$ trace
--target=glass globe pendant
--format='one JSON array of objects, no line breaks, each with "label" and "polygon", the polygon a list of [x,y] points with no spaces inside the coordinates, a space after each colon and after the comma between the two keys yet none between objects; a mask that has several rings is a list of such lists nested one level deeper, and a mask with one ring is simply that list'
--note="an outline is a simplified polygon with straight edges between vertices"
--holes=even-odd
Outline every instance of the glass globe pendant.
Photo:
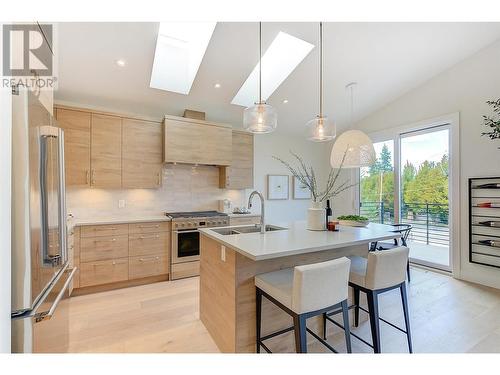
[{"label": "glass globe pendant", "polygon": [[277,112],[272,106],[268,105],[264,102],[257,102],[254,106],[246,108],[244,111],[244,116],[243,120],[244,128],[249,132],[262,134],[269,133],[275,130],[277,126]]},{"label": "glass globe pendant", "polygon": [[323,26],[321,21],[320,24],[320,53],[319,51],[320,59],[319,66],[320,64],[319,95],[319,114],[316,118],[309,121],[306,125],[307,139],[316,142],[326,142],[334,139],[336,135],[336,127],[333,121],[323,115]]},{"label": "glass globe pendant", "polygon": [[277,127],[277,113],[275,109],[262,100],[262,88],[261,75],[262,53],[261,22],[259,22],[259,100],[254,106],[246,108],[244,111],[243,120],[243,128],[248,131],[257,134],[263,134],[273,132]]}]

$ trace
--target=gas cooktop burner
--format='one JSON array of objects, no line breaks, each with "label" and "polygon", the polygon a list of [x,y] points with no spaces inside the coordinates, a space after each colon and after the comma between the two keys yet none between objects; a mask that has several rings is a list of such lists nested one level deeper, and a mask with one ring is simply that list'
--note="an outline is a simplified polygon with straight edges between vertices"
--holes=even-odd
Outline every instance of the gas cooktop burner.
[{"label": "gas cooktop burner", "polygon": [[178,212],[166,213],[166,217],[167,216],[174,219],[175,218],[187,218],[208,217],[213,217],[228,216],[227,214],[216,211],[194,211],[192,212]]}]

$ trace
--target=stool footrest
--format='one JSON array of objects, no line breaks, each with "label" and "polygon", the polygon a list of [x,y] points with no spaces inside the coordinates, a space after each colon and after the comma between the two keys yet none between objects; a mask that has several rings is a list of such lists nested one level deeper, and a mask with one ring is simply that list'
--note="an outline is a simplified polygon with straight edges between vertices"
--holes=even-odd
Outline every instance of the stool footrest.
[{"label": "stool footrest", "polygon": [[268,335],[261,337],[261,341],[265,340],[278,336],[287,332],[295,330],[293,326],[290,327],[286,328],[276,332],[274,332]]},{"label": "stool footrest", "polygon": [[[350,330],[350,335],[353,336],[367,345],[372,348],[373,348],[373,345],[368,342],[356,334],[351,331]],[[328,314],[325,318],[329,321],[340,328],[344,330],[344,326],[330,318]]]},{"label": "stool footrest", "polygon": [[[407,334],[407,331],[406,331],[390,322],[380,317],[379,316],[379,320],[397,329],[403,333]],[[369,311],[360,306],[359,305],[359,309],[367,313],[369,313]]]}]

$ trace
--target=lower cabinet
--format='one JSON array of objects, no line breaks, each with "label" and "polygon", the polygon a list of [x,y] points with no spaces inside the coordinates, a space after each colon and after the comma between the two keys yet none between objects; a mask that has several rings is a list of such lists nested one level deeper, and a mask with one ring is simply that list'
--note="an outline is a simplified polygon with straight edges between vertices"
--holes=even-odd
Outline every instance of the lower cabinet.
[{"label": "lower cabinet", "polygon": [[92,286],[117,282],[124,281],[129,279],[129,258],[122,258],[120,259],[115,259],[81,263],[80,283],[80,287]]},{"label": "lower cabinet", "polygon": [[100,225],[84,226],[75,233],[80,233],[79,246],[73,257],[75,264],[79,269],[79,287],[82,288],[108,284],[111,289],[114,283],[132,281],[157,276],[164,276],[167,280],[169,273],[170,235],[170,222],[145,222],[141,223],[110,225]]},{"label": "lower cabinet", "polygon": [[149,256],[129,257],[129,278],[132,279],[141,278],[166,274],[168,273],[168,256],[164,255],[152,255],[154,256]]}]

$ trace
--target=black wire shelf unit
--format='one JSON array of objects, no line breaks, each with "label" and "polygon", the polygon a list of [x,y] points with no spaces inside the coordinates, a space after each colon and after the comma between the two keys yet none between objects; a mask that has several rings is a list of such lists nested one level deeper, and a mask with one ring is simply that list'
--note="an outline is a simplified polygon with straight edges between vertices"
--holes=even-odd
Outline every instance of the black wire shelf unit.
[{"label": "black wire shelf unit", "polygon": [[469,198],[469,262],[493,267],[500,268],[500,177],[483,177],[479,178],[469,178],[468,188]]}]

